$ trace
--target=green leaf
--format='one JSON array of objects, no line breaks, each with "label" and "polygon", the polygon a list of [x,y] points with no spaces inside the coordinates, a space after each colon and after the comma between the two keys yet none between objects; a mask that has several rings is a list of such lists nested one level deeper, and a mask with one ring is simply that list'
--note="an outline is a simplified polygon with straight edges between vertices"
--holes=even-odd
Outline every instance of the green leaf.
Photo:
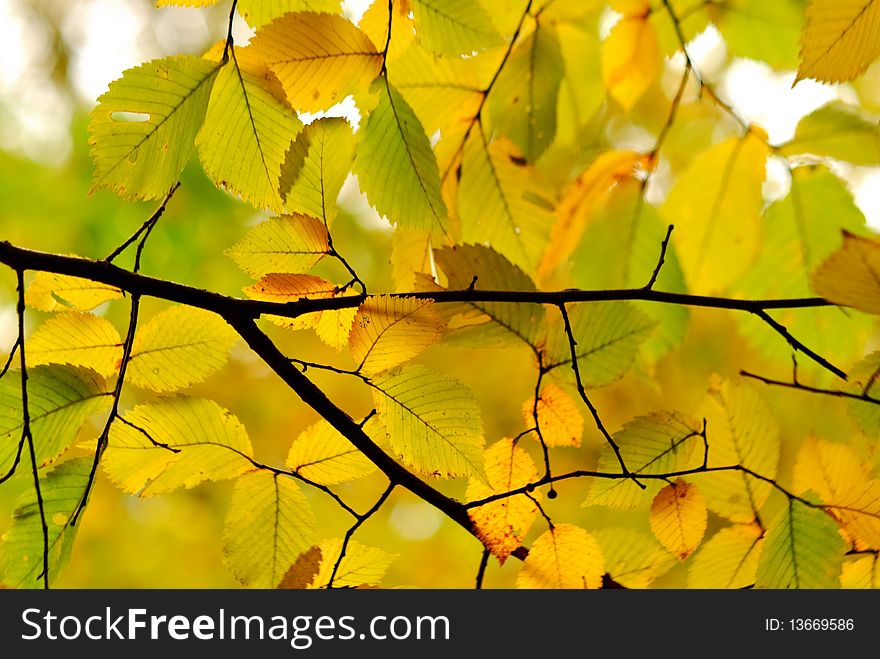
[{"label": "green leaf", "polygon": [[[80,367],[56,365],[28,368],[28,397],[31,433],[34,439],[37,462],[39,466],[44,466],[59,457],[74,441],[80,428],[89,417],[102,411],[110,404],[109,393],[103,378],[96,371]],[[10,370],[0,382],[0,476],[5,475],[14,462],[23,429],[20,372]]]},{"label": "green leaf", "polygon": [[[876,400],[880,400],[880,351],[870,354],[852,368],[849,373],[850,391],[860,395],[864,394]],[[880,437],[880,404],[854,400],[848,400],[850,413],[866,436],[872,439]]]},{"label": "green leaf", "polygon": [[91,189],[109,188],[130,199],[153,199],[163,197],[177,180],[192,151],[195,138],[204,120],[211,91],[220,68],[219,64],[192,56],[176,56],[149,62],[125,71],[122,77],[110,84],[108,92],[99,97],[97,106],[92,112],[89,126],[91,154],[96,168]]},{"label": "green leaf", "polygon": [[769,525],[757,569],[756,588],[838,588],[842,562],[846,546],[837,525],[825,512],[792,499]]},{"label": "green leaf", "polygon": [[514,264],[529,272],[534,272],[549,237],[550,228],[553,224],[552,201],[547,199],[548,187],[537,170],[527,164],[514,146],[504,138],[489,143],[478,126],[471,134],[465,146],[460,171],[458,207],[462,230],[462,241],[477,244],[486,244],[503,254]]},{"label": "green leaf", "polygon": [[[637,477],[641,474],[664,474],[696,467],[701,465],[703,440],[699,433],[702,425],[675,412],[657,412],[635,418],[613,435],[628,470]],[[593,481],[585,506],[599,505],[617,509],[632,510],[647,507],[657,493],[666,483],[659,479],[643,479],[644,490],[627,478],[611,479],[600,478]],[[615,454],[609,445],[604,445],[599,456],[597,471],[605,473],[621,473],[621,467]]]},{"label": "green leaf", "polygon": [[489,16],[479,3],[473,0],[413,0],[412,8],[417,37],[426,48],[440,55],[452,56],[467,55],[494,47],[501,43],[501,39],[495,29]]},{"label": "green leaf", "polygon": [[744,273],[759,247],[760,215],[763,204],[762,192],[768,148],[756,135],[749,133],[743,137],[729,139],[696,156],[679,176],[660,210],[663,220],[676,227],[673,237],[690,288],[703,292],[723,290]]},{"label": "green leaf", "polygon": [[340,118],[322,118],[306,126],[291,146],[282,169],[281,189],[285,196],[287,207],[290,212],[303,213],[319,218],[331,224],[337,213],[336,201],[353,162],[356,142],[351,128],[345,120]]},{"label": "green leaf", "polygon": [[407,465],[422,474],[443,477],[467,476],[482,473],[484,444],[480,408],[469,389],[455,380],[420,365],[410,365],[372,380],[374,405],[390,440],[391,448]]},{"label": "green leaf", "polygon": [[392,222],[408,228],[427,230],[445,230],[447,211],[441,197],[439,170],[424,129],[412,109],[397,90],[383,77],[373,84],[371,91],[380,98],[363,126],[354,167],[361,188],[374,208]]},{"label": "green leaf", "polygon": [[382,57],[370,39],[352,23],[343,17],[331,14],[302,12],[286,14],[259,30],[249,45],[255,53],[268,64],[282,85],[292,106],[299,111],[314,112],[324,110],[341,101],[348,95],[363,91],[379,73],[382,65]]},{"label": "green leaf", "polygon": [[788,157],[806,154],[837,159],[855,164],[868,166],[880,164],[880,132],[878,132],[877,121],[861,114],[857,107],[847,105],[841,102],[834,102],[820,108],[802,118],[798,124],[794,138],[780,147],[780,153]]},{"label": "green leaf", "polygon": [[116,329],[108,320],[88,313],[66,312],[48,318],[28,340],[27,349],[27,365],[34,366],[53,363],[74,365],[93,369],[106,377],[117,372],[122,355],[122,341]]},{"label": "green leaf", "polygon": [[[581,148],[580,141],[582,133],[599,110],[606,97],[606,92],[601,73],[601,53],[598,24],[599,11],[577,23],[560,23],[556,26],[565,73],[560,85],[558,101],[556,141],[561,144],[570,145],[577,149]],[[549,7],[563,7],[558,2]]]},{"label": "green leaf", "polygon": [[196,139],[204,170],[217,186],[225,189],[257,208],[282,213],[285,205],[279,188],[279,181],[286,152],[303,125],[291,108],[272,95],[265,78],[265,66],[246,50],[234,48],[230,52],[230,58],[217,77],[203,126]]},{"label": "green leaf", "polygon": [[248,274],[257,279],[271,273],[292,273],[307,272],[329,252],[328,233],[322,221],[312,217],[297,214],[271,218],[250,229],[243,239],[225,252]]},{"label": "green leaf", "polygon": [[[41,477],[41,493],[48,534],[48,583],[51,587],[69,560],[77,527],[70,524],[70,519],[80,502],[85,490],[92,464],[91,458],[84,457],[65,461]],[[43,579],[39,576],[43,571],[43,557],[44,539],[38,501],[34,488],[29,488],[17,499],[10,528],[3,536],[1,562],[5,585],[15,588],[35,588],[43,586]]]},{"label": "green leaf", "polygon": [[553,27],[541,23],[519,44],[514,48],[508,61],[501,71],[488,103],[489,112],[494,126],[513,141],[521,150],[529,162],[533,162],[546,150],[553,140],[556,132],[557,98],[564,71],[564,64],[556,31]]},{"label": "green leaf", "polygon": [[[704,403],[703,412],[706,418],[710,446],[708,463],[709,467],[724,467],[738,464],[769,478],[776,478],[781,448],[779,426],[763,396],[746,383],[723,380],[714,382]],[[692,477],[693,482],[698,483],[712,511],[736,522],[752,522],[772,491],[772,485],[737,471],[728,471]]]},{"label": "green leaf", "polygon": [[692,561],[688,574],[688,587],[693,588],[735,589],[748,587],[755,583],[756,572],[759,558],[764,544],[761,528],[755,525],[735,525],[720,530],[702,546]]},{"label": "green leaf", "polygon": [[361,478],[375,471],[375,465],[370,461],[328,422],[322,420],[310,426],[299,435],[292,445],[285,464],[287,468],[315,482],[325,485],[333,485]]},{"label": "green leaf", "polygon": [[[790,194],[768,207],[764,219],[764,242],[757,260],[734,288],[744,297],[763,299],[808,297],[812,295],[811,276],[813,271],[841,245],[841,230],[857,233],[865,233],[865,220],[844,183],[824,167],[794,169]],[[833,363],[847,363],[860,356],[861,344],[857,337],[867,337],[872,327],[871,319],[834,308],[779,310],[772,313],[774,318],[788,328],[793,335]],[[737,318],[742,331],[752,345],[780,363],[790,364],[790,346],[766,327],[759,318]],[[841,341],[840,336],[851,336],[853,340]]]},{"label": "green leaf", "polygon": [[339,13],[341,6],[341,0],[239,0],[238,9],[249,25],[254,28],[258,28],[285,14],[293,12],[316,12]]},{"label": "green leaf", "polygon": [[271,588],[277,586],[298,556],[314,544],[316,520],[307,500],[297,484],[292,478],[265,471],[257,471],[243,475],[237,480],[227,514],[223,537],[223,549],[228,567],[243,585],[256,588]]},{"label": "green leaf", "polygon": [[776,0],[769,2],[762,0],[730,0],[710,7],[709,13],[725,39],[730,55],[764,62],[777,69],[794,69],[798,60],[798,45],[804,21],[804,4],[796,0]]},{"label": "green leaf", "polygon": [[[656,325],[655,321],[627,302],[598,302],[574,304],[569,312],[572,333],[576,342],[575,346],[579,369],[584,386],[590,388],[604,386],[623,376],[630,368],[641,345],[650,335]],[[561,318],[554,317],[549,329],[549,336],[545,350],[545,368],[556,369],[562,367],[566,376],[570,375],[571,353],[569,342]]]},{"label": "green leaf", "polygon": [[605,567],[607,573],[616,581],[627,588],[648,588],[653,581],[667,572],[677,563],[676,558],[660,545],[652,536],[637,530],[625,528],[606,528],[593,533],[606,560]]},{"label": "green leaf", "polygon": [[102,463],[106,473],[125,492],[143,497],[166,493],[182,487],[191,488],[207,480],[221,480],[234,478],[252,467],[248,458],[253,452],[244,427],[235,416],[211,400],[174,397],[139,405],[125,414],[122,421],[114,422]]},{"label": "green leaf", "polygon": [[880,241],[875,237],[862,237],[843,230],[843,245],[823,262],[813,273],[812,282],[815,292],[833,304],[852,307],[857,310],[876,315],[880,314]]},{"label": "green leaf", "polygon": [[[448,304],[440,305],[440,310],[451,317],[447,335],[458,340],[480,344],[508,341],[515,338],[533,346],[542,340],[545,328],[546,311],[541,305],[522,303],[467,302],[458,305]],[[449,289],[466,289],[472,285],[477,289],[519,291],[533,292],[537,289],[529,276],[503,256],[489,247],[481,245],[459,245],[434,251],[435,262],[447,277]]]},{"label": "green leaf", "polygon": [[[571,276],[576,286],[587,289],[635,288],[647,284],[658,261],[661,243],[665,237],[666,227],[661,221],[654,206],[642,200],[640,183],[633,178],[619,183],[611,193],[606,202],[590,219],[579,245],[570,258]],[[691,314],[685,306],[634,301],[634,306],[656,322],[655,331],[651,332],[642,345],[642,351],[654,361],[682,342]],[[665,261],[655,283],[655,289],[686,294],[687,290],[675,246],[670,244],[667,249]]]},{"label": "green leaf", "polygon": [[202,381],[225,365],[231,347],[237,341],[238,335],[222,318],[210,312],[178,304],[158,313],[136,333],[127,375],[136,386],[160,392],[175,391]]}]

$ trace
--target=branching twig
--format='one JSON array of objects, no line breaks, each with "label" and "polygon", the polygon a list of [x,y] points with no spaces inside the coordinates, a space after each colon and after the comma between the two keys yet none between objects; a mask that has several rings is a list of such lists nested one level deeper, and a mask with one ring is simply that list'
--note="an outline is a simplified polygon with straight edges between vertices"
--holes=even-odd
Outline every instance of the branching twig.
[{"label": "branching twig", "polygon": [[654,285],[665,262],[666,253],[673,229],[675,225],[669,224],[666,235],[661,244],[660,254],[656,265],[648,282],[645,286],[645,289],[652,290]]},{"label": "branching twig", "polygon": [[[168,204],[181,185],[179,180],[169,191],[155,212],[130,236],[107,256],[102,261],[110,263],[141,236],[145,232],[149,233],[164,213]],[[133,271],[137,272],[140,269],[136,266]]]}]

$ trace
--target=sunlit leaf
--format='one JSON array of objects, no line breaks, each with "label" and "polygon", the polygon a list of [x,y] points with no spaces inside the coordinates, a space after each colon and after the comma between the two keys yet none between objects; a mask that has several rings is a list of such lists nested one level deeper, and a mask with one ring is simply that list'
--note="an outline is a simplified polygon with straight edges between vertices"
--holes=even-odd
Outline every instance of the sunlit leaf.
[{"label": "sunlit leaf", "polygon": [[660,74],[662,61],[657,35],[647,16],[647,3],[644,2],[643,13],[625,16],[616,23],[602,45],[602,78],[609,93],[625,110],[630,110]]},{"label": "sunlit leaf", "polygon": [[[503,564],[512,552],[520,546],[533,523],[538,511],[535,501],[524,494],[515,494],[469,510],[469,515],[475,526],[479,538],[498,560]],[[468,501],[477,501],[498,494],[506,493],[535,481],[538,476],[536,467],[530,455],[510,439],[502,439],[487,448],[484,455],[485,467],[485,479],[471,478],[468,483],[467,496]],[[540,499],[540,491],[531,495],[536,499]]]},{"label": "sunlit leaf", "polygon": [[316,334],[324,343],[340,352],[348,346],[349,337],[357,311],[356,307],[351,309],[329,310],[321,312],[320,318],[315,325]]},{"label": "sunlit leaf", "polygon": [[807,21],[801,41],[800,66],[796,80],[811,78],[827,82],[841,82],[852,80],[862,74],[880,54],[880,0],[811,0],[806,11]]},{"label": "sunlit leaf", "polygon": [[534,542],[517,576],[517,587],[529,589],[550,588],[584,589],[600,587],[605,570],[602,552],[596,540],[585,530],[570,524],[559,524],[549,529]]},{"label": "sunlit leaf", "polygon": [[[380,584],[389,567],[396,557],[381,549],[363,545],[357,541],[351,540],[346,548],[345,554],[340,562],[332,584],[334,588],[369,586],[376,586]],[[314,589],[327,587],[334,567],[339,558],[342,547],[342,538],[335,538],[319,542],[322,559],[317,573],[308,587]]]},{"label": "sunlit leaf", "polygon": [[406,297],[375,296],[360,305],[349,336],[349,349],[352,357],[358,365],[358,370],[370,375],[376,374],[408,361],[439,340],[442,333],[441,321],[435,310],[433,301]]},{"label": "sunlit leaf", "polygon": [[[858,395],[866,395],[875,400],[880,400],[880,352],[873,352],[849,371],[850,390]],[[870,438],[876,438],[880,432],[880,404],[850,399],[848,403],[850,413],[856,421],[864,434]]]},{"label": "sunlit leaf", "polygon": [[328,235],[323,223],[318,219],[304,215],[287,215],[266,220],[253,228],[237,243],[226,252],[242,269],[250,275],[257,278],[272,273],[288,273],[305,272],[312,268],[321,258],[329,252]]},{"label": "sunlit leaf", "polygon": [[859,165],[880,165],[880,133],[877,129],[877,122],[859,112],[858,108],[840,103],[831,103],[821,107],[800,120],[793,138],[781,147],[780,152],[787,156],[806,154],[837,159]]},{"label": "sunlit leaf", "polygon": [[705,500],[697,487],[680,478],[659,491],[652,502],[650,518],[650,524],[655,536],[668,550],[683,561],[699,546],[705,532],[707,523],[707,509]]},{"label": "sunlit leaf", "polygon": [[[337,286],[320,277],[302,274],[272,273],[263,277],[255,283],[245,288],[244,292],[252,299],[282,303],[299,301],[305,299],[323,299],[333,297],[339,290]],[[314,312],[292,317],[269,315],[265,317],[278,326],[293,330],[299,330],[313,327],[320,319],[322,312]]]},{"label": "sunlit leaf", "polygon": [[294,442],[287,457],[286,464],[287,468],[315,482],[326,485],[333,485],[363,477],[375,471],[375,465],[371,462],[328,422],[322,420],[310,426],[300,434]]},{"label": "sunlit leaf", "polygon": [[211,400],[174,397],[139,405],[123,415],[124,421],[114,421],[102,462],[106,474],[125,492],[144,497],[166,493],[182,487],[191,488],[207,480],[222,480],[236,477],[252,467],[248,458],[252,453],[251,444],[244,427],[235,416]]},{"label": "sunlit leaf", "polygon": [[758,560],[764,544],[761,530],[757,525],[736,525],[722,529],[705,542],[692,561],[688,574],[688,586],[692,588],[744,588],[755,583]]},{"label": "sunlit leaf", "polygon": [[87,313],[67,312],[58,314],[46,320],[30,338],[27,345],[27,362],[29,367],[45,364],[68,364],[90,368],[105,376],[113,375],[118,369],[122,354],[122,341],[115,327],[106,319]]},{"label": "sunlit leaf", "polygon": [[220,317],[204,310],[178,305],[169,308],[157,314],[136,331],[127,377],[137,386],[160,392],[175,391],[204,380],[225,365],[230,350],[238,337],[234,330]]},{"label": "sunlit leaf", "polygon": [[496,32],[489,16],[479,3],[472,0],[412,0],[413,19],[419,41],[428,49],[436,52],[442,56],[469,55],[474,52],[484,50],[499,44],[500,38]]},{"label": "sunlit leaf", "polygon": [[442,230],[446,227],[447,210],[441,197],[439,169],[423,126],[401,94],[383,77],[375,82],[371,89],[378,97],[378,103],[362,126],[354,168],[361,188],[374,208],[392,222],[408,228],[431,231]]},{"label": "sunlit leaf", "polygon": [[756,575],[756,588],[839,588],[839,579],[845,548],[845,544],[834,521],[824,512],[796,500],[790,500],[769,525],[763,547],[760,554]]},{"label": "sunlit leaf", "polygon": [[861,557],[854,561],[846,563],[843,566],[840,578],[841,587],[845,589],[875,589],[880,588],[880,565],[878,565],[879,555],[875,553],[870,555]]},{"label": "sunlit leaf", "polygon": [[266,61],[282,84],[292,106],[298,110],[311,112],[325,109],[342,100],[349,94],[364,90],[378,73],[382,64],[382,58],[369,38],[347,19],[333,14],[304,12],[285,14],[257,32],[250,45],[262,59]]},{"label": "sunlit leaf", "polygon": [[604,556],[606,572],[618,583],[628,588],[648,588],[653,581],[667,572],[677,563],[676,559],[651,536],[636,530],[625,528],[605,528],[594,533]]},{"label": "sunlit leaf", "polygon": [[239,0],[238,8],[242,15],[251,27],[258,28],[287,13],[294,12],[317,12],[338,13],[341,8],[341,0]]},{"label": "sunlit leaf", "polygon": [[[104,380],[97,372],[87,368],[59,365],[28,367],[28,401],[30,428],[34,441],[37,464],[43,466],[55,460],[74,442],[80,429],[88,418],[110,406],[109,390]],[[0,382],[0,476],[6,475],[13,464],[23,431],[23,420],[20,371],[9,371]],[[23,459],[26,463],[27,447]]]},{"label": "sunlit leaf", "polygon": [[315,518],[308,502],[297,484],[292,478],[265,471],[256,471],[241,476],[236,483],[226,518],[223,540],[223,549],[227,565],[238,580],[245,586],[259,588],[276,587],[298,556],[314,544]]},{"label": "sunlit leaf", "polygon": [[544,442],[548,446],[580,446],[584,423],[579,404],[560,387],[552,382],[543,386],[536,400],[532,397],[523,404],[523,416],[526,426],[539,428]]},{"label": "sunlit leaf", "polygon": [[129,199],[151,199],[163,197],[174,184],[192,152],[196,136],[204,121],[210,94],[220,68],[218,64],[193,56],[176,56],[152,61],[125,71],[122,77],[111,83],[107,92],[98,98],[98,105],[92,112],[89,126],[91,155],[96,167],[91,189],[109,188]]},{"label": "sunlit leaf", "polygon": [[833,303],[854,308],[871,314],[880,314],[880,241],[872,238],[860,237],[844,231],[843,246],[823,262],[813,274],[812,282],[816,293]]},{"label": "sunlit leaf", "polygon": [[380,420],[386,429],[393,450],[406,464],[422,474],[443,477],[466,476],[483,473],[483,439],[480,409],[470,390],[456,380],[418,365],[409,365],[373,380],[373,400]]},{"label": "sunlit leaf", "polygon": [[43,311],[49,312],[71,310],[88,311],[105,302],[123,297],[122,291],[115,287],[86,279],[46,272],[38,272],[26,290],[26,304],[31,307]]},{"label": "sunlit leaf", "polygon": [[[48,546],[49,586],[54,585],[60,571],[70,559],[73,543],[78,527],[70,524],[70,519],[82,500],[93,461],[89,458],[76,458],[62,463],[41,477],[41,490],[42,504],[47,526]],[[44,538],[37,495],[33,489],[27,489],[17,498],[12,518],[12,524],[3,536],[0,560],[4,583],[13,588],[41,588],[45,584],[42,578]]]}]

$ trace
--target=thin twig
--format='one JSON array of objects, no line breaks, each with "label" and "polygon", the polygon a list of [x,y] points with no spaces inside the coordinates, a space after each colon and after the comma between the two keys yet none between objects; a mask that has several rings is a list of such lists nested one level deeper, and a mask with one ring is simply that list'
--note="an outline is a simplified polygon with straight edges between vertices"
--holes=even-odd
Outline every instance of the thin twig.
[{"label": "thin twig", "polygon": [[[169,191],[155,212],[130,236],[107,256],[102,261],[110,263],[123,252],[140,237],[142,233],[151,231],[153,227],[163,215],[166,209],[168,204],[181,185],[179,180]],[[133,269],[136,273],[139,268]]]},{"label": "thin twig", "polygon": [[489,549],[484,548],[482,553],[475,584],[475,589],[479,590],[483,588],[483,583],[487,567],[491,553]]},{"label": "thin twig", "polygon": [[645,286],[645,289],[652,290],[654,285],[665,262],[666,253],[673,229],[674,229],[674,225],[670,224],[668,226],[666,235],[661,244],[660,254],[656,265],[648,282]]}]

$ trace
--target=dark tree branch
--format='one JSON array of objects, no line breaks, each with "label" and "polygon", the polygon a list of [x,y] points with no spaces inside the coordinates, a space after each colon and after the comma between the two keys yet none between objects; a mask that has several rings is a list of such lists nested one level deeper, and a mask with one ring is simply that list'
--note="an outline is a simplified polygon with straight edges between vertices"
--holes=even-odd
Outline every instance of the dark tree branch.
[{"label": "dark tree branch", "polygon": [[656,265],[648,282],[645,286],[645,289],[652,290],[655,283],[665,262],[666,253],[673,229],[675,225],[669,224],[666,235],[661,244],[660,254]]},{"label": "dark tree branch", "polygon": [[479,590],[483,588],[483,582],[491,553],[489,549],[484,548],[482,554],[476,578],[475,589]]},{"label": "dark tree branch", "polygon": [[743,370],[741,370],[739,375],[756,380],[768,385],[788,388],[811,393],[854,400],[873,404],[880,405],[880,399],[875,398],[870,396],[865,393],[854,393],[841,390],[816,387],[803,384],[795,379],[791,382],[773,379]]},{"label": "dark tree branch", "polygon": [[[132,244],[145,232],[149,233],[164,213],[168,204],[181,185],[179,180],[169,191],[155,212],[127,239],[103,260],[108,263],[112,263],[114,259],[127,249]],[[139,249],[136,257],[138,261],[143,248]],[[139,262],[134,269],[136,273],[139,269]]]}]

